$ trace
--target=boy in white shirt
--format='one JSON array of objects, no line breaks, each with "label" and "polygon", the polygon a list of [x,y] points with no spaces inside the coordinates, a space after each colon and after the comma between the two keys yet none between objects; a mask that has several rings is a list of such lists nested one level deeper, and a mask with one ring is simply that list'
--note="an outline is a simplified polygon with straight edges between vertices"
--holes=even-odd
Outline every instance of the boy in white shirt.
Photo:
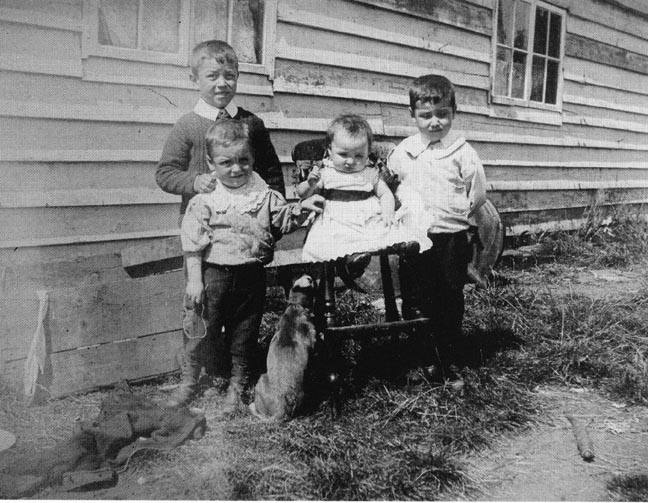
[{"label": "boy in white shirt", "polygon": [[399,265],[403,318],[411,319],[422,315],[431,318],[435,337],[436,359],[445,378],[449,376],[449,368],[456,360],[456,348],[463,336],[462,325],[464,310],[463,288],[467,280],[466,269],[472,255],[468,240],[469,217],[485,200],[485,173],[478,155],[465,139],[454,134],[451,130],[456,111],[456,101],[454,87],[448,79],[439,75],[424,75],[414,80],[409,91],[411,117],[420,132],[403,140],[394,150],[388,159],[388,167],[400,183],[395,195],[416,219],[415,224],[425,227],[433,244],[431,249],[415,256],[401,257]]}]

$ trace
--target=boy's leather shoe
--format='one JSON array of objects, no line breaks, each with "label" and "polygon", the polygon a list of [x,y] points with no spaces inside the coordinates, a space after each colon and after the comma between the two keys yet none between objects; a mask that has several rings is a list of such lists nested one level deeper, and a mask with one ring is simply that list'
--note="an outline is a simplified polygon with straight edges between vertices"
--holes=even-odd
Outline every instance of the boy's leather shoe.
[{"label": "boy's leather shoe", "polygon": [[410,242],[405,242],[394,244],[392,247],[395,252],[401,255],[417,255],[420,251],[420,244],[416,241],[408,241]]},{"label": "boy's leather shoe", "polygon": [[232,416],[246,409],[242,398],[243,392],[243,388],[238,382],[230,382],[224,402],[219,415],[228,416]]}]

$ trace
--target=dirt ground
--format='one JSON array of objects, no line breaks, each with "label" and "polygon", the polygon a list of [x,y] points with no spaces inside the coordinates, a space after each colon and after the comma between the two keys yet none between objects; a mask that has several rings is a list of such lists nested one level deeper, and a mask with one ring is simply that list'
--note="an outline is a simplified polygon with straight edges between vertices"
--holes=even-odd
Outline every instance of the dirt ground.
[{"label": "dirt ground", "polygon": [[[490,449],[464,460],[468,468],[467,475],[481,490],[476,499],[496,501],[610,501],[612,497],[605,488],[607,483],[614,475],[644,473],[648,464],[648,409],[614,402],[589,389],[555,386],[538,388],[534,391],[541,414],[538,423],[524,432],[501,439]],[[629,270],[574,270],[556,279],[549,287],[556,296],[567,296],[577,293],[595,298],[633,295],[645,284],[643,269],[639,267]],[[35,495],[37,499],[182,499],[172,478],[158,479],[144,468],[128,468],[121,476],[116,487],[84,492],[65,492],[59,489],[48,488]],[[192,449],[197,459],[204,459],[203,472],[194,476],[222,479],[223,493],[211,495],[210,499],[221,499],[231,494],[225,474],[228,445],[226,431],[228,424],[213,413],[222,397],[214,395],[203,399],[201,404],[207,411],[207,442],[190,441],[178,449]],[[580,457],[567,413],[583,421],[593,444],[594,459],[588,463]],[[511,280],[537,288],[537,277],[529,270],[512,273]],[[34,425],[20,425],[15,432],[19,442],[33,433]],[[10,413],[0,414],[0,427],[9,429]],[[178,480],[192,476],[178,466]],[[90,399],[85,408],[90,413],[97,405]],[[64,436],[65,432],[58,432],[59,438]],[[58,407],[55,402],[47,407]]]}]

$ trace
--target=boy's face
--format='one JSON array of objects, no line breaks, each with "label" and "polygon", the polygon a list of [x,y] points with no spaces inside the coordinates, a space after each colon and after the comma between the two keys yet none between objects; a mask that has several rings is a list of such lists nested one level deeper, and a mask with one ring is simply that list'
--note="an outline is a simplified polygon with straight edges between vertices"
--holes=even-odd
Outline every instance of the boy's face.
[{"label": "boy's face", "polygon": [[368,152],[368,142],[366,136],[362,135],[356,136],[351,136],[344,130],[340,128],[334,135],[328,150],[330,158],[333,164],[334,168],[338,171],[350,173],[362,171],[367,166]]},{"label": "boy's face", "polygon": [[190,79],[196,86],[200,93],[200,95],[205,102],[215,107],[222,109],[226,107],[235,96],[237,87],[238,73],[236,69],[229,65],[223,65],[213,58],[204,58],[200,64],[196,75],[191,74]]},{"label": "boy's face", "polygon": [[207,161],[212,174],[224,185],[230,188],[238,188],[243,186],[249,179],[252,172],[253,158],[248,142],[242,142],[226,147],[219,147],[213,150],[211,159],[208,155]]},{"label": "boy's face", "polygon": [[420,100],[416,102],[415,110],[411,110],[412,117],[417,127],[424,138],[429,141],[434,143],[439,141],[446,136],[451,129],[454,117],[454,113],[450,105],[447,100],[441,100],[435,104],[428,101],[422,103]]}]

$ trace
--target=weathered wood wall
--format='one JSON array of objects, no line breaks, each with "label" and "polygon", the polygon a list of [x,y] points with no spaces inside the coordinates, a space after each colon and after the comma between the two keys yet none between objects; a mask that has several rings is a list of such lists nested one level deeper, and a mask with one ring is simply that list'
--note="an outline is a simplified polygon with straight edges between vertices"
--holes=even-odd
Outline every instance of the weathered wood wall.
[{"label": "weathered wood wall", "polygon": [[[96,57],[82,57],[83,0],[0,0],[0,267],[0,377],[17,388],[39,311],[35,290],[49,290],[48,348],[51,353],[50,374],[42,380],[54,395],[109,382],[115,375],[130,378],[167,371],[175,365],[168,356],[180,346],[179,317],[173,315],[182,285],[174,273],[155,278],[130,279],[121,266],[118,254],[127,245],[177,235],[178,199],[159,190],[153,179],[154,166],[172,122],[193,106],[196,98],[186,68]],[[491,198],[502,213],[510,234],[536,228],[578,226],[587,206],[642,205],[648,200],[648,4],[641,0],[553,0],[548,2],[567,9],[567,19],[562,113],[528,109],[524,111],[489,102],[493,0],[438,0],[426,2],[398,0],[278,0],[273,79],[254,73],[241,74],[238,102],[263,117],[285,167],[287,183],[291,181],[290,151],[296,142],[320,135],[333,115],[350,110],[366,115],[379,136],[396,142],[413,131],[407,109],[407,86],[413,77],[435,71],[446,75],[457,85],[459,110],[455,125],[477,149],[486,166]]]}]

